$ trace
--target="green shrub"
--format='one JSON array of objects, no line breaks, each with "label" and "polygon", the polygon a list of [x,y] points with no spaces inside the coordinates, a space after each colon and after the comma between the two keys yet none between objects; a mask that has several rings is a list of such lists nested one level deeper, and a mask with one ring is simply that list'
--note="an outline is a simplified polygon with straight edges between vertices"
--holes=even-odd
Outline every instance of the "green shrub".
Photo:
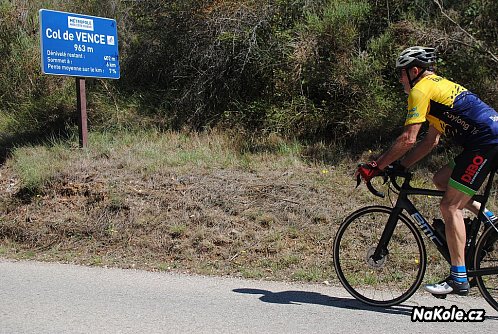
[{"label": "green shrub", "polygon": [[120,53],[121,79],[116,81],[87,79],[88,114],[90,130],[110,130],[154,128],[171,129],[244,128],[249,133],[272,133],[313,141],[334,141],[374,145],[394,138],[402,125],[406,100],[393,69],[397,53],[409,45],[424,44],[438,47],[441,58],[438,71],[474,91],[495,108],[498,104],[496,54],[498,46],[497,1],[469,0],[444,4],[445,17],[434,3],[423,0],[378,2],[362,0],[279,0],[268,2],[252,0],[155,0],[147,1],[87,0],[65,1],[61,0],[29,1],[0,1],[0,133],[6,137],[31,141],[55,134],[70,134],[76,125],[74,79],[42,75],[40,70],[38,9],[43,8],[116,18],[118,26]]}]

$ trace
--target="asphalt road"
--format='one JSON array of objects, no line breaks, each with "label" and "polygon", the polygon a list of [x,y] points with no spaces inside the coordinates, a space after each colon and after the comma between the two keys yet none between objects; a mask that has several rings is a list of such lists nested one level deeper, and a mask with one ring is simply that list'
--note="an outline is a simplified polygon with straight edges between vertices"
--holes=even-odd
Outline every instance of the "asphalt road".
[{"label": "asphalt road", "polygon": [[[372,308],[352,299],[342,287],[282,283],[149,272],[130,270],[109,269],[33,262],[13,262],[0,259],[0,333],[16,334],[21,333],[255,333],[449,333],[495,333],[498,328],[498,314],[480,298],[450,296],[445,300],[438,300],[420,291],[404,305],[391,308]],[[471,323],[411,322],[412,309],[417,305],[430,307],[439,306],[449,309],[453,305],[466,312],[472,309],[486,309],[485,321]]]}]

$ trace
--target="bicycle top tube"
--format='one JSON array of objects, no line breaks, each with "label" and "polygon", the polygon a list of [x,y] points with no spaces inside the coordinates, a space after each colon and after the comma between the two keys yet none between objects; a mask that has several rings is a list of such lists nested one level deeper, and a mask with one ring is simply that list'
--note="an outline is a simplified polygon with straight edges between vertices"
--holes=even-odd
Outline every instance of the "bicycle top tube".
[{"label": "bicycle top tube", "polygon": [[402,193],[408,195],[424,195],[441,197],[444,196],[445,192],[440,190],[433,189],[419,188],[415,188],[408,184],[406,187],[401,186],[400,193]]}]

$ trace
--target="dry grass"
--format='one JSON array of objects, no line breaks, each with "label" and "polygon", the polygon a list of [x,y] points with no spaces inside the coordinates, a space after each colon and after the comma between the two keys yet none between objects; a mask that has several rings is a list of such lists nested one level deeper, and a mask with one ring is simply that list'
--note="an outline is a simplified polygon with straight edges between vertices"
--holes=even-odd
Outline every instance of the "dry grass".
[{"label": "dry grass", "polygon": [[[204,274],[229,275],[256,278],[309,281],[335,281],[331,251],[335,231],[345,216],[363,205],[388,202],[373,197],[363,188],[355,191],[351,168],[355,164],[342,157],[337,158],[343,162],[336,165],[302,158],[311,151],[300,145],[272,136],[249,143],[237,135],[214,133],[207,134],[143,133],[112,135],[92,134],[88,150],[79,150],[60,143],[47,147],[19,148],[1,169],[0,216],[0,256],[150,270],[177,270]],[[36,161],[44,175],[27,182],[30,173],[23,174],[29,161]],[[48,170],[44,164],[57,167]],[[316,156],[328,156],[323,151]]]}]

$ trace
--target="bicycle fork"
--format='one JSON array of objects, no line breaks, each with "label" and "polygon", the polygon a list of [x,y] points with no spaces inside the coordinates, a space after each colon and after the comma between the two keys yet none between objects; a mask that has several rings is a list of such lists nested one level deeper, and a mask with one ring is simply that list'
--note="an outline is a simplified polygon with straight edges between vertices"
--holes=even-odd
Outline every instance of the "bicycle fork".
[{"label": "bicycle fork", "polygon": [[383,232],[378,244],[374,252],[371,256],[371,258],[376,264],[389,254],[388,248],[388,244],[393,234],[397,224],[398,217],[401,213],[403,209],[398,207],[394,207],[389,217],[386,225]]}]

